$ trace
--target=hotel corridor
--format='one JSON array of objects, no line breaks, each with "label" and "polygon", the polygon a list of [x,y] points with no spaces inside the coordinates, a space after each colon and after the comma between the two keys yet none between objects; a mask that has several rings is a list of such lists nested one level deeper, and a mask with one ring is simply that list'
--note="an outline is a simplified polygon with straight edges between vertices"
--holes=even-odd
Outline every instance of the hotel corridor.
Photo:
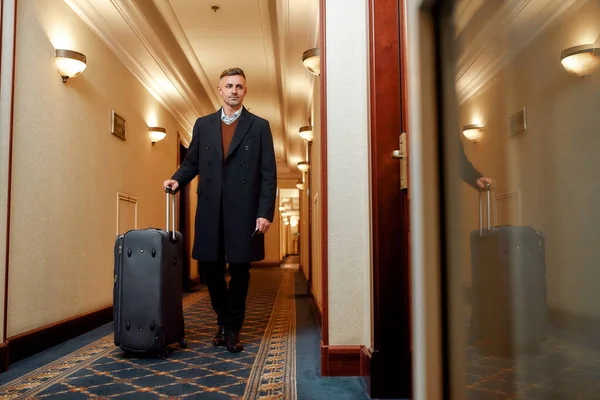
[{"label": "hotel corridor", "polygon": [[135,399],[171,398],[194,399],[327,399],[368,399],[365,385],[361,378],[321,378],[318,370],[320,333],[312,303],[306,293],[306,282],[301,271],[292,264],[277,268],[252,268],[246,320],[241,334],[246,348],[242,353],[231,353],[222,347],[213,347],[211,341],[215,326],[215,318],[207,291],[203,285],[184,296],[184,308],[188,349],[180,349],[176,344],[170,347],[169,359],[147,358],[126,358],[121,349],[114,345],[111,323],[82,336],[13,365],[9,371],[0,376],[0,399],[79,399],[96,398]]}]

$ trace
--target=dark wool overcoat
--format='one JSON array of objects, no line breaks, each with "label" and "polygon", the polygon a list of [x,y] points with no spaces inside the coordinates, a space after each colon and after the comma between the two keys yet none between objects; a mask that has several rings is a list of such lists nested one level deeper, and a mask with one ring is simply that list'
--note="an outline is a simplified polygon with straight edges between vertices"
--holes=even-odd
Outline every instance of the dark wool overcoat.
[{"label": "dark wool overcoat", "polygon": [[264,259],[264,235],[259,234],[251,237],[256,227],[256,218],[261,217],[273,222],[277,185],[277,173],[272,134],[268,121],[251,113],[244,108],[241,114],[227,154],[223,154],[221,130],[221,111],[199,118],[194,125],[192,138],[186,158],[172,178],[180,184],[179,190],[198,175],[198,200],[195,221],[195,235],[192,256],[196,260],[216,262],[218,257],[220,220],[220,207],[223,206],[223,230],[225,250],[228,263],[240,263],[258,261]]}]

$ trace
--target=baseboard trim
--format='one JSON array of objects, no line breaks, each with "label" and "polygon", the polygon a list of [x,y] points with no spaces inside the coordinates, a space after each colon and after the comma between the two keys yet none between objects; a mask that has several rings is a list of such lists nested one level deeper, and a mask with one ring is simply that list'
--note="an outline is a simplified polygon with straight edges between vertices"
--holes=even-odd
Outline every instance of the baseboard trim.
[{"label": "baseboard trim", "polygon": [[322,312],[321,308],[318,303],[313,289],[311,288],[309,297],[313,307],[313,309],[316,314],[316,319],[320,330],[322,331]]},{"label": "baseboard trim", "polygon": [[0,373],[3,373],[9,370],[9,343],[5,342],[0,344]]},{"label": "baseboard trim", "polygon": [[[7,347],[8,359],[10,364],[26,358],[81,335],[88,332],[113,320],[113,306],[107,306],[102,308],[48,325],[7,338],[8,345]],[[3,359],[3,348],[0,344],[0,366]]]},{"label": "baseboard trim", "polygon": [[365,346],[359,345],[324,345],[321,341],[321,376],[362,376],[360,377],[370,376],[370,352]]}]

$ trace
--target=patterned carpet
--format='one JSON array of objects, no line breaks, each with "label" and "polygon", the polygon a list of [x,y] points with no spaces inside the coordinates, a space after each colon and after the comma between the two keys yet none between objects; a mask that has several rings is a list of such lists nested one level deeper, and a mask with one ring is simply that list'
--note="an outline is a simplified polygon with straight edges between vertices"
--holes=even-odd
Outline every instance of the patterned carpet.
[{"label": "patterned carpet", "polygon": [[474,347],[468,346],[466,355],[467,369],[467,400],[517,399],[522,400],[551,400],[555,399],[582,400],[600,400],[600,353],[581,347],[572,342],[550,335],[537,354],[520,355],[513,360],[489,355]]},{"label": "patterned carpet", "polygon": [[193,293],[184,299],[187,349],[181,349],[175,344],[171,349],[169,358],[165,360],[157,359],[124,358],[121,349],[114,346],[112,334],[107,336],[64,357],[14,380],[0,387],[0,399],[153,399],[158,398],[181,399],[296,399],[295,323],[294,271],[279,269],[257,269],[251,271],[251,280],[247,303],[247,312],[242,334],[245,350],[236,354],[212,346],[211,340],[216,328],[216,318],[206,291]]}]

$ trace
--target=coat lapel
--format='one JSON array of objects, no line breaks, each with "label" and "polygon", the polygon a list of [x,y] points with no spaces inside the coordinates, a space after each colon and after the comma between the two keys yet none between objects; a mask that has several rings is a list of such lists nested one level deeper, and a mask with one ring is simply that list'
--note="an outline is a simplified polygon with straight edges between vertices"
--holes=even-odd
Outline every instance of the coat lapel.
[{"label": "coat lapel", "polygon": [[210,123],[210,138],[213,144],[213,145],[217,152],[221,161],[223,161],[223,153],[222,146],[223,148],[221,129],[221,108],[214,115]]},{"label": "coat lapel", "polygon": [[248,111],[244,107],[242,112],[239,118],[239,122],[236,128],[226,157],[224,158],[226,159],[232,154],[239,145],[250,128],[252,123],[253,119]]}]

